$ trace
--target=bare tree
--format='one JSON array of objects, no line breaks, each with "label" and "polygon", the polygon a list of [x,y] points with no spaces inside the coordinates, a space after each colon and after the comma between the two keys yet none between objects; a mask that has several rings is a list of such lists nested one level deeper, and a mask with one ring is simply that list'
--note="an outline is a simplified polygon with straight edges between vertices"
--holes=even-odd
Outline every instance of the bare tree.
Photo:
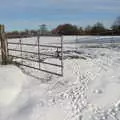
[{"label": "bare tree", "polygon": [[118,16],[115,21],[114,24],[114,25],[119,26],[120,26],[120,16]]},{"label": "bare tree", "polygon": [[116,34],[120,34],[120,16],[118,16],[114,22],[111,28],[112,28],[112,29]]}]

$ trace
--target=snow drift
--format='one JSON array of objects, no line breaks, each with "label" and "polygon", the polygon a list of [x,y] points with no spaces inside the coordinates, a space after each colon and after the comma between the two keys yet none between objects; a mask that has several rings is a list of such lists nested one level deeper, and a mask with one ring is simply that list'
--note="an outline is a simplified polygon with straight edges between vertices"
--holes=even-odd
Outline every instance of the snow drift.
[{"label": "snow drift", "polygon": [[0,66],[0,107],[2,106],[6,106],[12,103],[16,99],[20,92],[21,92],[22,88],[23,85],[26,80],[26,76],[22,73],[20,69],[15,66],[9,65],[5,66]]},{"label": "snow drift", "polygon": [[[88,44],[88,46],[79,44],[75,45],[68,42],[64,46],[64,77],[59,77],[27,68],[23,68],[27,76],[27,77],[22,73],[20,69],[14,66],[9,65],[5,67],[6,66],[0,66],[0,120],[61,120],[120,120],[120,73],[119,75],[120,67],[120,44],[116,44],[112,43],[104,45],[104,43],[97,48],[95,43],[95,46]],[[57,62],[55,59],[47,58],[46,57],[45,61],[52,61]],[[66,37],[64,41],[68,41],[68,39],[75,41],[75,38],[71,37],[70,38]],[[93,40],[92,36],[89,36],[84,38],[87,40]],[[42,66],[46,69],[53,69],[46,66]],[[114,36],[115,40],[120,39],[120,37],[115,37]],[[35,74],[36,78],[32,76]],[[28,64],[32,64],[29,61]],[[83,39],[81,36],[81,38],[80,41]],[[101,39],[104,40],[104,37]],[[116,45],[115,47],[112,45]]]}]

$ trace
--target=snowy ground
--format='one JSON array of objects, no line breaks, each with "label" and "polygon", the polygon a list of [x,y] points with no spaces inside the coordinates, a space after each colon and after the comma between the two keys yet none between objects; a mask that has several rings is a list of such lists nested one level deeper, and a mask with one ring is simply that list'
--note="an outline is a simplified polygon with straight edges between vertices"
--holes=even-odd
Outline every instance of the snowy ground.
[{"label": "snowy ground", "polygon": [[[94,42],[87,44],[76,44],[76,40],[82,41],[83,40],[89,41],[94,39],[99,40],[95,37],[91,36],[88,37],[84,36],[82,37],[76,36],[74,37],[64,37],[64,76],[60,77],[36,71],[32,69],[26,68],[22,69],[22,71],[17,67],[12,65],[4,66],[0,66],[0,120],[61,120],[120,120],[120,73],[119,75],[120,69],[120,47],[119,43],[116,44],[115,40],[120,40],[120,37],[116,36],[113,41],[113,37],[106,37],[110,42],[110,44],[103,44],[103,41],[98,44]],[[46,61],[51,61],[56,62],[56,59],[48,58],[47,57]],[[73,42],[67,42],[67,39],[71,40]],[[47,69],[47,66],[42,66]],[[56,42],[52,42],[56,44]]]}]

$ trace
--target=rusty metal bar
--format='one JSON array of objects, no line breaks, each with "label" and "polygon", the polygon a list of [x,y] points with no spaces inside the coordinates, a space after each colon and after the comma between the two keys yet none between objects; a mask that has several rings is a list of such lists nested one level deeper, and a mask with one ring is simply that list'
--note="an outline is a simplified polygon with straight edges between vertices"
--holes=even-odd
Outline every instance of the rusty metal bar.
[{"label": "rusty metal bar", "polygon": [[[35,34],[37,35],[22,35],[18,34],[20,35],[15,35],[7,34],[7,36],[6,34],[7,38],[12,39],[20,38],[24,38],[27,37],[25,38],[33,37],[37,37],[39,35]],[[43,36],[42,34],[42,37],[60,37],[60,35],[51,35]]]},{"label": "rusty metal bar", "polygon": [[[10,56],[17,58],[21,58],[22,59],[31,61],[35,62],[39,62],[39,61],[34,59],[24,58],[19,56],[9,55]],[[52,65],[58,67],[63,67],[60,65],[51,63],[45,62],[41,59],[40,58],[41,61],[40,62],[44,64]]]},{"label": "rusty metal bar", "polygon": [[37,42],[38,48],[38,54],[39,66],[39,70],[40,68],[40,33],[38,36],[38,44]]},{"label": "rusty metal bar", "polygon": [[63,36],[61,36],[61,64],[62,68],[61,66],[61,73],[63,77]]},{"label": "rusty metal bar", "polygon": [[[51,54],[40,53],[40,55],[48,56],[56,58],[56,56]],[[33,52],[27,51],[22,50],[23,53],[35,54],[35,55],[39,54],[37,52]],[[8,50],[10,51],[14,51],[21,52],[21,51],[17,49],[13,49],[9,48]]]},{"label": "rusty metal bar", "polygon": [[[20,54],[22,58],[22,42],[20,38],[19,43],[20,41],[20,52],[21,54]],[[23,63],[23,59],[21,59],[22,64]]]},{"label": "rusty metal bar", "polygon": [[[39,46],[43,47],[47,47],[58,48],[62,48],[60,46],[56,46],[48,45],[39,45]],[[25,43],[21,43],[21,45],[32,46],[38,46],[35,44],[31,44]],[[13,42],[8,42],[8,44],[18,44],[16,45],[20,44],[16,42],[17,43]]]},{"label": "rusty metal bar", "polygon": [[33,68],[33,69],[40,70],[40,71],[52,74],[60,76],[62,76],[62,74],[57,73],[45,70],[40,68],[41,69],[27,65],[15,62],[18,64],[26,67]]}]

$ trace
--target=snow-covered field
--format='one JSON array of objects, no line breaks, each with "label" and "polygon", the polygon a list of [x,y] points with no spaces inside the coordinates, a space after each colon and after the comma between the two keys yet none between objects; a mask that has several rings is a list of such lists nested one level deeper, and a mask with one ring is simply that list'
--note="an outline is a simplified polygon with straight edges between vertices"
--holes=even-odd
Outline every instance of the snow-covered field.
[{"label": "snow-covered field", "polygon": [[[111,36],[102,37],[90,36],[68,36],[64,38],[64,50],[63,48],[64,56],[64,76],[60,77],[45,73],[41,72],[28,68],[22,68],[22,70],[14,65],[0,66],[0,120],[62,120],[120,120],[120,66],[120,45],[118,41],[120,41],[120,37],[118,36],[111,37]],[[58,40],[60,38],[48,38],[41,38],[41,42],[43,41],[51,44],[59,45]],[[53,58],[46,58],[45,61],[51,61],[54,63],[59,63]],[[27,43],[29,41],[36,42],[36,38],[25,39]],[[31,51],[36,50],[36,48],[29,48]],[[46,69],[48,69],[48,66],[42,66]],[[33,64],[32,62],[27,64]],[[50,40],[51,42],[47,42]],[[49,50],[46,51],[49,52]]]}]

